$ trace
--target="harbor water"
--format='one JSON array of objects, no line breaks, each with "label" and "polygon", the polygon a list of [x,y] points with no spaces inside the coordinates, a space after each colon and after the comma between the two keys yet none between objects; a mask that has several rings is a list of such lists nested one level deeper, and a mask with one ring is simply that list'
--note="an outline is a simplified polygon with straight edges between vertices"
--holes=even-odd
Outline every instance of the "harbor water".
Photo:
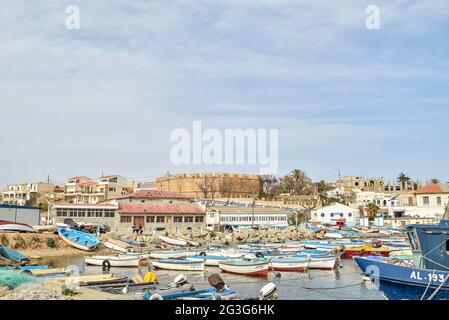
[{"label": "harbor water", "polygon": [[[254,277],[224,273],[217,267],[206,267],[205,272],[189,272],[158,270],[153,270],[150,262],[148,266],[137,268],[122,268],[112,267],[108,272],[123,276],[133,277],[139,274],[143,277],[146,272],[151,271],[156,273],[161,284],[170,284],[177,275],[184,274],[187,278],[188,282],[198,288],[210,288],[207,279],[212,273],[219,273],[221,277],[230,288],[236,291],[235,297],[243,299],[256,298],[260,289],[269,282],[274,282],[278,288],[279,299],[292,300],[315,300],[319,299],[326,300],[384,300],[382,293],[370,282],[362,281],[360,270],[352,259],[341,259],[340,267],[334,270],[319,270],[313,269],[306,272],[283,272],[271,271],[268,278]],[[41,260],[41,264],[47,264],[56,268],[78,267],[81,275],[98,274],[103,272],[101,266],[84,266],[84,257],[50,257]],[[137,291],[127,293],[137,300],[142,299],[143,291]]]}]

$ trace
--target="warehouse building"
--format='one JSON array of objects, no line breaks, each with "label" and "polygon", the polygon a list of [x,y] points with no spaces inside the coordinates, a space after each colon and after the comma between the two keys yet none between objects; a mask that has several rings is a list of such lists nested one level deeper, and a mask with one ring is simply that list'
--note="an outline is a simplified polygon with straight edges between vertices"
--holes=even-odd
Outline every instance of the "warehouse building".
[{"label": "warehouse building", "polygon": [[5,204],[0,204],[0,220],[12,221],[13,222],[27,224],[31,226],[38,225],[40,224],[40,208],[36,207]]}]

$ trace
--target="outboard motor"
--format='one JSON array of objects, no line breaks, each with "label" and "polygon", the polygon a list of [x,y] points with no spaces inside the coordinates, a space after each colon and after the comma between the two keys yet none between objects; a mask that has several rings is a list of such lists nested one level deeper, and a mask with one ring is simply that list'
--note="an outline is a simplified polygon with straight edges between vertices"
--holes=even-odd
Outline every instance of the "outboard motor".
[{"label": "outboard motor", "polygon": [[183,286],[183,285],[188,283],[187,280],[187,278],[182,274],[178,275],[174,280],[173,283],[176,287],[180,287]]},{"label": "outboard motor", "polygon": [[220,274],[213,274],[209,276],[208,279],[209,284],[217,290],[217,292],[221,292],[224,289],[226,289],[226,285],[224,281],[219,275]]},{"label": "outboard motor", "polygon": [[270,282],[261,289],[259,293],[259,300],[277,300],[278,296],[277,291],[277,289],[276,285],[272,282]]}]

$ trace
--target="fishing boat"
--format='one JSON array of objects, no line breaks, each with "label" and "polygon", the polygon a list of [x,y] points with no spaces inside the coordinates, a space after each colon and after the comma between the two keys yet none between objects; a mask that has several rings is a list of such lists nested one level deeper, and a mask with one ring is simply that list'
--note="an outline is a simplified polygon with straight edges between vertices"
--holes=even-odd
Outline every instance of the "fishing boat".
[{"label": "fishing boat", "polygon": [[357,246],[358,247],[351,247],[349,246],[344,248],[344,252],[343,257],[349,259],[353,258],[355,256],[367,256],[371,255],[371,256],[375,255],[388,256],[391,251],[392,250],[386,247],[376,247],[370,244],[367,244],[361,247]]},{"label": "fishing boat", "polygon": [[234,259],[236,259],[237,258],[233,257],[222,255],[193,255],[195,256],[190,256],[186,258],[187,260],[194,261],[204,261],[205,265],[208,266],[218,266],[220,261],[226,261]]},{"label": "fishing boat", "polygon": [[189,252],[185,250],[160,250],[158,251],[152,251],[149,253],[149,257],[155,259],[171,259],[171,258],[175,259],[179,259],[187,257],[189,254]]},{"label": "fishing boat", "polygon": [[90,234],[68,228],[58,227],[58,233],[61,238],[67,243],[72,246],[78,249],[86,251],[92,251],[96,249],[100,242],[98,238]]},{"label": "fishing boat", "polygon": [[186,240],[173,238],[167,236],[161,235],[159,235],[159,238],[161,241],[171,245],[181,246],[185,246],[187,245],[187,241]]},{"label": "fishing boat", "polygon": [[333,232],[327,232],[324,234],[324,238],[335,239],[342,239],[343,237],[343,235],[339,233]]},{"label": "fishing boat", "polygon": [[117,240],[109,238],[104,244],[104,246],[111,249],[122,253],[126,253],[132,250],[133,247],[130,244],[120,240]]},{"label": "fishing boat", "polygon": [[144,246],[145,244],[145,242],[129,239],[128,239],[124,237],[123,236],[120,240],[123,242],[124,242],[131,245],[140,246]]},{"label": "fishing boat", "polygon": [[270,268],[271,270],[282,271],[291,271],[302,272],[307,270],[310,260],[309,258],[272,258],[270,261]]},{"label": "fishing boat", "polygon": [[160,269],[168,270],[187,271],[204,271],[204,267],[205,265],[204,260],[199,261],[195,261],[178,259],[161,259],[159,260],[155,260],[151,262],[153,266],[154,267]]},{"label": "fishing boat", "polygon": [[35,232],[33,228],[30,226],[26,224],[20,223],[4,220],[0,220],[0,232]]},{"label": "fishing boat", "polygon": [[18,272],[35,270],[42,269],[49,269],[49,267],[48,265],[44,265],[40,266],[41,265],[36,265],[34,266],[12,266],[0,267],[0,272]]},{"label": "fishing boat", "polygon": [[357,264],[365,275],[370,277],[379,284],[379,288],[388,300],[448,300],[449,298],[449,272],[432,269],[419,268],[394,264],[394,259],[379,257],[359,257],[357,256],[353,258]]},{"label": "fishing boat", "polygon": [[296,255],[291,258],[309,258],[310,260],[308,267],[310,269],[315,269],[330,270],[334,269],[337,263],[338,256],[336,255],[322,255],[308,254],[304,252],[302,252],[297,255]]},{"label": "fishing boat", "polygon": [[261,260],[250,261],[246,260],[238,260],[224,261],[219,263],[219,267],[222,271],[230,273],[245,275],[250,276],[267,276],[270,264],[270,260],[266,259]]},{"label": "fishing boat", "polygon": [[15,250],[12,249],[5,246],[0,246],[0,256],[2,256],[10,260],[21,263],[24,262],[28,261],[29,259],[28,257]]},{"label": "fishing boat", "polygon": [[186,241],[188,245],[193,246],[199,246],[200,244],[198,242],[191,240],[186,237],[182,236],[177,236],[176,239],[181,240],[182,240]]},{"label": "fishing boat", "polygon": [[137,257],[125,255],[121,255],[117,256],[96,256],[86,257],[84,261],[86,265],[104,266],[115,267],[138,267],[141,259],[137,255]]}]

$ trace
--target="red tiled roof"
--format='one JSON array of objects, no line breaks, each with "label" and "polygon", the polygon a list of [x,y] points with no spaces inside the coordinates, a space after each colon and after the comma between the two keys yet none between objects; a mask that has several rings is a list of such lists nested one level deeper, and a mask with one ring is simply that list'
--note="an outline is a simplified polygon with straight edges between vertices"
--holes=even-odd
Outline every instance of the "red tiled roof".
[{"label": "red tiled roof", "polygon": [[415,194],[425,194],[440,193],[444,193],[444,192],[440,185],[436,183],[431,183],[415,191]]},{"label": "red tiled roof", "polygon": [[119,203],[119,212],[122,214],[130,214],[135,213],[141,214],[145,213],[168,214],[189,214],[204,215],[205,213],[202,207],[196,204],[192,203],[175,203],[153,202],[147,202],[145,203]]},{"label": "red tiled roof", "polygon": [[118,175],[109,175],[105,176],[102,176],[99,178],[103,179],[107,179],[115,177],[118,177]]},{"label": "red tiled roof", "polygon": [[133,198],[158,199],[188,199],[192,198],[188,196],[180,193],[169,191],[146,190],[141,190],[124,196],[119,197],[120,199]]},{"label": "red tiled roof", "polygon": [[82,179],[87,180],[92,180],[86,176],[76,176],[74,177],[68,178],[68,180]]},{"label": "red tiled roof", "polygon": [[57,192],[64,192],[65,190],[64,186],[60,186],[56,185],[54,188],[54,191]]}]

